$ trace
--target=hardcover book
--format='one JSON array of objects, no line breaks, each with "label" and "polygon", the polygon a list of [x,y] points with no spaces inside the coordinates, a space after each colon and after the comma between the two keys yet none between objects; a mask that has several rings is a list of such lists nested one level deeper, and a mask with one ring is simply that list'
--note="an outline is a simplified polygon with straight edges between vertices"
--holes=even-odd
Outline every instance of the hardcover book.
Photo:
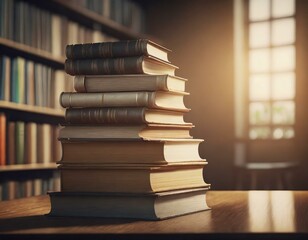
[{"label": "hardcover book", "polygon": [[137,91],[177,91],[184,92],[187,79],[181,78],[176,76],[166,75],[157,75],[135,74],[131,74],[129,75],[78,75],[74,77],[74,89],[78,92],[114,92]]},{"label": "hardcover book", "polygon": [[134,92],[94,93],[83,93],[67,92],[63,92],[60,97],[60,103],[62,107],[67,108],[75,108],[98,107],[144,107],[161,109],[181,111],[186,112],[190,110],[185,107],[184,100],[184,96],[189,94],[182,92]]},{"label": "hardcover book", "polygon": [[193,125],[173,125],[151,124],[143,124],[141,125],[103,125],[99,126],[93,125],[67,125],[60,129],[59,135],[59,139],[63,139],[90,140],[88,139],[97,140],[120,140],[129,139],[133,140],[152,139],[158,139],[181,138],[192,138],[189,133]]},{"label": "hardcover book", "polygon": [[70,108],[66,109],[65,116],[65,120],[67,124],[84,125],[95,124],[93,125],[102,124],[148,124],[152,123],[157,124],[172,124],[193,125],[190,123],[186,123],[184,120],[184,113],[180,112],[161,110],[144,108],[136,107],[131,107],[123,108],[119,107],[117,108]]},{"label": "hardcover book", "polygon": [[61,190],[65,192],[120,192],[141,193],[158,192],[174,190],[196,188],[209,186],[209,184],[205,183],[203,177],[203,169],[207,162],[201,161],[200,162],[190,163],[170,163],[169,165],[153,166],[142,165],[132,166],[128,164],[120,166],[90,165],[72,165],[66,164],[59,166],[61,177]]},{"label": "hardcover book", "polygon": [[178,67],[169,63],[160,60],[156,58],[143,56],[139,56],[137,57],[109,58],[97,59],[80,59],[74,60],[70,59],[66,59],[65,64],[65,70],[68,74],[73,75],[95,75],[130,74],[145,74],[158,75],[160,74],[175,75],[175,71]]},{"label": "hardcover book", "polygon": [[202,161],[198,151],[199,144],[204,141],[200,139],[168,139],[164,140],[138,141],[90,141],[92,140],[77,141],[61,140],[62,148],[62,158],[59,164],[104,164],[108,165],[125,164],[146,164],[151,165],[166,164],[182,162],[198,162]]},{"label": "hardcover book", "polygon": [[70,59],[76,59],[99,58],[107,58],[120,57],[139,56],[143,55],[148,56],[152,56],[168,62],[168,53],[172,51],[158,44],[146,39],[139,39],[137,40],[130,40],[113,42],[109,42],[91,43],[81,44],[67,45],[66,50],[66,57]]},{"label": "hardcover book", "polygon": [[208,187],[192,189],[187,190],[163,192],[157,193],[142,193],[138,194],[120,193],[116,194],[106,193],[63,192],[50,192],[49,194],[51,201],[51,210],[48,216],[93,217],[118,218],[130,218],[152,220],[160,220],[206,210],[210,209],[206,203],[206,194]]}]

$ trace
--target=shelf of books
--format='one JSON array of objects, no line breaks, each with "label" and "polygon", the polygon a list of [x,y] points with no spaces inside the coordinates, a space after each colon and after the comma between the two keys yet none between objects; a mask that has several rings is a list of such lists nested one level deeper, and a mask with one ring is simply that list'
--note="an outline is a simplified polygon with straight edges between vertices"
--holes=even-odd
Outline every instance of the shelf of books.
[{"label": "shelf of books", "polygon": [[3,38],[0,38],[0,48],[2,52],[3,53],[7,53],[13,55],[19,56],[23,56],[40,62],[45,63],[52,65],[56,68],[63,69],[64,58],[60,56],[56,56],[49,52],[45,50],[39,49],[28,45]]},{"label": "shelf of books", "polygon": [[[136,2],[127,0],[91,0],[79,1],[51,0],[46,1],[32,0],[1,0],[0,5],[0,133],[0,200],[4,200],[46,193],[47,190],[59,190],[58,182],[55,178],[59,178],[56,173],[55,162],[61,159],[61,146],[57,139],[60,124],[64,119],[64,111],[59,102],[59,97],[62,92],[73,92],[73,77],[64,72],[65,52],[66,44],[72,44],[92,42],[115,41],[119,39],[134,39],[143,37],[144,19],[142,9]],[[20,187],[27,184],[28,188]]]},{"label": "shelf of books", "polygon": [[94,23],[103,28],[105,32],[111,35],[120,39],[133,39],[142,38],[146,36],[140,33],[143,29],[142,23],[144,22],[144,17],[140,8],[134,1],[127,1],[129,0],[122,1],[117,0],[113,1],[109,0],[97,1],[83,1],[76,5],[74,1],[68,1],[54,0],[50,3],[54,3],[56,8],[57,7],[61,6],[61,10],[70,13],[68,14],[76,15],[79,19],[81,16],[85,20]]}]

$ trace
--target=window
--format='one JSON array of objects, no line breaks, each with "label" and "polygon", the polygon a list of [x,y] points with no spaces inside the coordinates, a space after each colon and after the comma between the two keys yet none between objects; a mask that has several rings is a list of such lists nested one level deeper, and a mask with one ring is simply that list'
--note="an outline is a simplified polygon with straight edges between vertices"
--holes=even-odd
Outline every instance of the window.
[{"label": "window", "polygon": [[248,4],[248,44],[249,48],[248,55],[248,118],[249,139],[286,139],[293,138],[295,134],[294,130],[295,118],[295,84],[296,82],[295,69],[296,64],[295,59],[295,0],[249,0]]}]

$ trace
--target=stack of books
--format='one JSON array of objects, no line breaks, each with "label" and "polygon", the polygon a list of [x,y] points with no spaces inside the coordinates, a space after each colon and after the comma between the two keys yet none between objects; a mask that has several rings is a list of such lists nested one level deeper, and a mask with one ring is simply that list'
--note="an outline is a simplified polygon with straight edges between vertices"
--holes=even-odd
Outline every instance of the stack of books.
[{"label": "stack of books", "polygon": [[61,191],[50,193],[51,201],[51,216],[84,216],[153,219],[163,219],[208,209],[205,196],[210,185],[204,182],[203,170],[207,162],[199,156],[198,148],[203,139],[193,139],[189,132],[193,125],[184,121],[184,114],[190,110],[184,105],[186,79],[175,76],[176,67],[168,61],[169,50],[148,40],[141,39],[128,41],[67,45],[65,68],[67,73],[74,76],[74,87],[77,92],[63,92],[60,97],[60,103],[66,109],[65,124],[58,135],[62,144],[63,154],[59,167],[61,174]]}]

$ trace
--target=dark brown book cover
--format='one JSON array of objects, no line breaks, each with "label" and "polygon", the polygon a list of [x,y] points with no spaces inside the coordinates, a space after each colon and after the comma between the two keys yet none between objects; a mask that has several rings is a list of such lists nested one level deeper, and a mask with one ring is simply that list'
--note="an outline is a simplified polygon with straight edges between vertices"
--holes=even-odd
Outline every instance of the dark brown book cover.
[{"label": "dark brown book cover", "polygon": [[160,60],[156,58],[143,56],[136,57],[109,58],[99,59],[101,58],[85,59],[77,59],[79,60],[66,59],[65,64],[65,70],[68,74],[73,75],[98,75],[135,74],[167,74],[174,75],[175,70],[177,67],[169,63]]},{"label": "dark brown book cover", "polygon": [[149,44],[156,48],[166,52],[170,52],[170,50],[151,41],[146,39],[139,39],[137,40],[131,40],[112,42],[89,43],[85,44],[81,44],[67,45],[66,50],[66,57],[70,59],[100,58],[123,57],[136,56],[145,55],[149,56],[149,53],[147,49],[147,45]]}]

